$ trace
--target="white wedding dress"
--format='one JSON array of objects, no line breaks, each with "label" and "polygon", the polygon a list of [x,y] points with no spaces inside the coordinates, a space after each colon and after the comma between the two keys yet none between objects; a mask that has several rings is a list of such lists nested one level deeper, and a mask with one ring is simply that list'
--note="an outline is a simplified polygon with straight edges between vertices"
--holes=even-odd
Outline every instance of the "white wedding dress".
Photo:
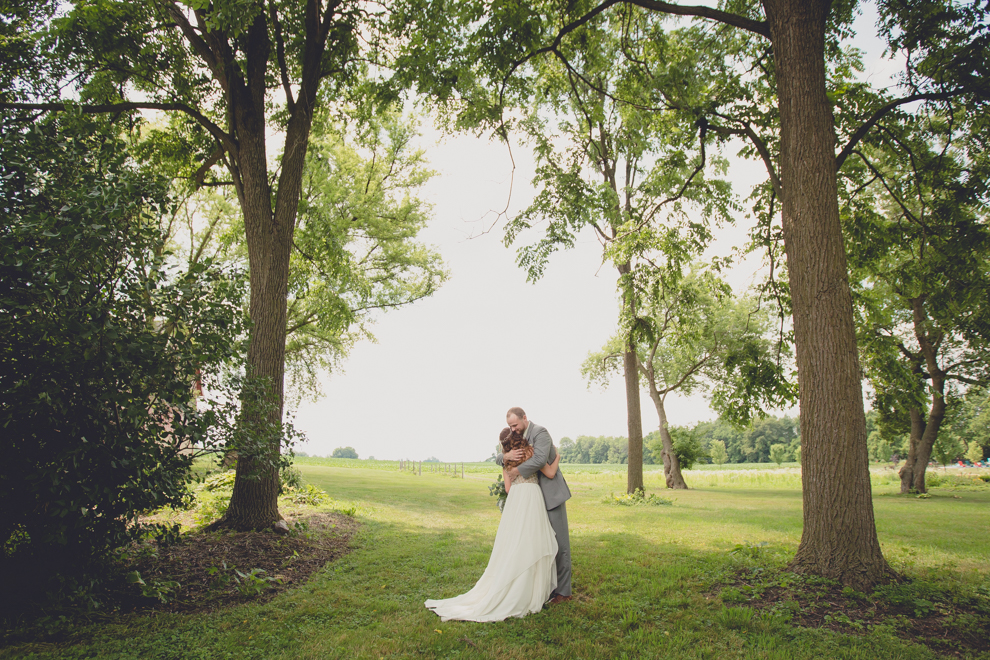
[{"label": "white wedding dress", "polygon": [[535,474],[528,478],[517,477],[509,490],[488,565],[484,573],[472,589],[466,593],[450,599],[425,601],[425,606],[440,616],[443,621],[458,620],[483,622],[503,620],[511,616],[520,617],[540,610],[556,587],[555,557],[558,549],[555,534],[549,522],[543,496]]}]

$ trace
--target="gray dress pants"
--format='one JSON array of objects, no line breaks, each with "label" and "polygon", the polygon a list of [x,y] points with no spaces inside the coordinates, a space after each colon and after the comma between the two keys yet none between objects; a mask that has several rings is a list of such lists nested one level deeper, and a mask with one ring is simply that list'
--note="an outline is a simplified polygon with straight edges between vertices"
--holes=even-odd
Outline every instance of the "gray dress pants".
[{"label": "gray dress pants", "polygon": [[556,556],[557,584],[555,594],[569,597],[572,593],[571,578],[571,562],[569,538],[566,508],[566,502],[552,509],[548,510],[548,518],[555,533],[558,546],[558,552]]}]

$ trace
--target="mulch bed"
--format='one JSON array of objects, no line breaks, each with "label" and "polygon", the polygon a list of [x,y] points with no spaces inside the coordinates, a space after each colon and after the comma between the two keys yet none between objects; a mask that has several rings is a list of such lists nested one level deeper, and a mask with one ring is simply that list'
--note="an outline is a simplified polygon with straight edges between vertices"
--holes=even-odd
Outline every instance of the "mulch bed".
[{"label": "mulch bed", "polygon": [[[139,587],[133,584],[125,593],[119,594],[119,606],[122,611],[201,612],[246,602],[265,602],[279,593],[302,584],[314,573],[349,551],[349,541],[359,525],[352,517],[334,513],[319,513],[290,522],[302,523],[300,531],[282,537],[270,531],[253,532],[205,531],[183,535],[177,543],[163,546],[153,542],[135,550],[133,564],[127,570],[137,570],[145,583],[153,588],[169,582],[177,582],[179,587],[167,591],[166,601],[138,595]],[[254,579],[245,577],[254,569],[261,569]]]},{"label": "mulch bed", "polygon": [[753,589],[754,597],[744,604],[759,610],[790,613],[790,625],[808,628],[832,630],[843,634],[864,635],[875,626],[891,626],[897,636],[910,642],[924,645],[940,654],[951,657],[963,657],[975,653],[990,651],[990,616],[967,606],[928,603],[923,614],[912,607],[895,605],[882,599],[874,599],[864,594],[849,595],[840,585],[818,585],[813,589],[798,589],[775,586],[763,587],[751,585],[748,580],[740,579],[733,586],[744,589]]}]

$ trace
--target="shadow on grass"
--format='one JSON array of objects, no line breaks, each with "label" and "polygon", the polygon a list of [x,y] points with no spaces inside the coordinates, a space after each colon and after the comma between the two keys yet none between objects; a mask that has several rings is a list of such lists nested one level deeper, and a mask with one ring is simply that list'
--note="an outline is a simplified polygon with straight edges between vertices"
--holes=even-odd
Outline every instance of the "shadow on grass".
[{"label": "shadow on grass", "polygon": [[[756,543],[725,551],[703,550],[626,531],[581,532],[573,536],[575,600],[526,617],[492,624],[444,622],[423,607],[424,599],[453,596],[470,588],[485,569],[494,535],[478,529],[428,528],[410,521],[364,519],[352,543],[354,551],[327,565],[303,585],[262,604],[246,604],[199,615],[121,616],[38,627],[38,637],[0,652],[0,657],[34,657],[211,658],[219,657],[352,658],[462,657],[493,658],[719,658],[727,656],[762,658],[933,658],[926,648],[909,645],[897,637],[904,629],[860,621],[863,631],[836,618],[832,630],[815,630],[792,625],[803,610],[794,597],[768,604],[766,594],[783,583],[781,569],[791,556],[787,547]],[[807,590],[809,603],[822,591],[822,585],[792,585],[794,594]],[[914,595],[897,594],[906,601]]]}]

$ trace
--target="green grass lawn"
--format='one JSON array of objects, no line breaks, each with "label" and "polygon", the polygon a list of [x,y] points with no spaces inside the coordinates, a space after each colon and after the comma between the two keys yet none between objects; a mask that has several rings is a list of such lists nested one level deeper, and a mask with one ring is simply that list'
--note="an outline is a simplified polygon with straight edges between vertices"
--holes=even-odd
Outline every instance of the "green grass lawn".
[{"label": "green grass lawn", "polygon": [[[608,494],[626,491],[623,466],[562,466],[574,496],[568,503],[576,600],[524,618],[491,624],[445,622],[424,608],[423,600],[453,596],[469,589],[484,570],[500,515],[487,491],[498,470],[493,464],[465,464],[464,479],[437,472],[401,472],[390,463],[302,458],[296,464],[306,481],[324,488],[341,505],[354,507],[362,528],[353,540],[353,552],[327,567],[302,588],[282,594],[267,604],[241,606],[210,614],[114,617],[58,626],[56,621],[46,641],[7,647],[0,657],[133,658],[490,658],[500,660],[546,658],[941,658],[926,647],[899,639],[893,632],[910,620],[848,634],[792,626],[787,617],[723,601],[719,591],[735,574],[779,571],[796,550],[801,535],[801,494],[798,468],[695,470],[684,475],[693,490],[662,493],[674,500],[672,506],[615,506],[602,503]],[[958,480],[922,499],[897,494],[897,481],[879,469],[874,474],[874,503],[881,544],[892,567],[908,576],[990,595],[987,536],[990,525],[990,488],[978,480]],[[662,472],[646,474],[647,490],[660,491]]]}]

